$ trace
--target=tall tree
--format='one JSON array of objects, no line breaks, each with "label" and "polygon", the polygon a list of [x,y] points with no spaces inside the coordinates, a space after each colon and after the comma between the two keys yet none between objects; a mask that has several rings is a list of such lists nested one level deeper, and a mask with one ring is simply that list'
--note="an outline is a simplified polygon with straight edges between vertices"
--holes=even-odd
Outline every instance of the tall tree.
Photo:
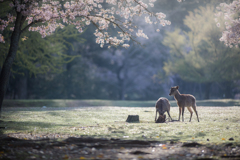
[{"label": "tall tree", "polygon": [[[201,7],[193,12],[189,12],[189,15],[184,19],[184,23],[190,30],[186,32],[177,29],[173,32],[168,32],[167,36],[164,40],[164,44],[170,48],[171,57],[169,61],[165,63],[165,71],[169,74],[178,74],[183,79],[187,81],[191,81],[201,83],[205,83],[208,89],[210,88],[211,83],[216,82],[232,81],[239,78],[240,73],[237,68],[240,68],[239,64],[237,60],[240,58],[239,54],[239,49],[232,49],[228,48],[221,43],[218,39],[221,31],[212,20],[214,17],[214,6],[208,6],[206,7]],[[205,98],[209,98],[209,92],[206,88]]]},{"label": "tall tree", "polygon": [[[14,98],[26,99],[28,96],[28,82],[31,77],[36,77],[37,74],[55,73],[59,73],[65,71],[64,64],[71,62],[75,58],[81,56],[77,53],[72,54],[71,50],[74,50],[73,43],[81,43],[85,40],[79,35],[83,34],[77,31],[74,26],[70,25],[62,29],[58,29],[51,35],[43,39],[39,33],[35,32],[27,32],[23,33],[23,38],[20,39],[19,44],[19,48],[17,52],[16,57],[11,70],[11,79],[10,77],[12,87],[9,88],[7,92]],[[6,56],[4,53],[7,53],[7,47],[10,43],[10,39],[7,37],[5,37],[5,43],[0,43],[0,48],[2,48],[2,52],[0,54],[1,57],[0,62],[0,66],[2,66]]]},{"label": "tall tree", "polygon": [[[8,7],[3,9],[3,12],[6,12],[5,16],[0,18],[0,30],[3,32],[8,26],[12,27],[11,40],[8,53],[1,70],[0,81],[0,107],[1,107],[7,87],[11,68],[17,52],[20,38],[22,33],[27,30],[39,32],[43,38],[53,33],[57,27],[64,27],[63,23],[75,25],[79,32],[82,32],[84,27],[90,23],[94,24],[97,28],[95,32],[96,39],[96,43],[100,44],[101,48],[105,44],[127,47],[130,45],[124,43],[130,39],[134,40],[135,36],[148,38],[146,34],[135,25],[134,24],[134,17],[145,15],[145,19],[146,23],[153,24],[158,23],[162,25],[167,25],[171,23],[165,19],[165,14],[161,13],[153,13],[149,11],[149,8],[154,6],[153,2],[156,0],[151,0],[146,3],[136,0],[130,0],[118,1],[114,0],[110,1],[96,0],[95,1],[89,0],[84,1],[80,0],[76,1],[65,1],[63,4],[58,1],[50,0],[44,0],[40,1],[36,0],[15,0],[11,1],[7,0],[1,0],[0,5]],[[4,42],[4,32],[0,34],[0,42]],[[108,31],[111,27],[116,31],[113,35]]]},{"label": "tall tree", "polygon": [[152,77],[158,70],[161,66],[161,56],[158,56],[160,52],[155,52],[152,48],[152,52],[146,52],[150,49],[144,48],[140,49],[131,45],[128,49],[115,49],[105,50],[101,55],[101,61],[95,62],[99,67],[104,68],[105,72],[101,73],[106,75],[102,78],[106,82],[113,84],[117,87],[118,95],[118,99],[122,100],[127,99],[139,99],[143,98],[142,92],[146,92],[147,87],[152,84]]}]

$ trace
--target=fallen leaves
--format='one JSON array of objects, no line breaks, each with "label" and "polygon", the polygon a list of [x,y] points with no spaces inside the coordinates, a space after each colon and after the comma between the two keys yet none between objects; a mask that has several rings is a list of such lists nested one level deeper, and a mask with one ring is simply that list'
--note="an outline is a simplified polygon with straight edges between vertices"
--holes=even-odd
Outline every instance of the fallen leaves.
[{"label": "fallen leaves", "polygon": [[104,158],[104,155],[102,154],[100,154],[96,157],[100,158]]},{"label": "fallen leaves", "polygon": [[4,152],[5,151],[0,151],[0,158],[3,156]]},{"label": "fallen leaves", "polygon": [[162,147],[162,149],[166,150],[168,148],[166,147]]},{"label": "fallen leaves", "polygon": [[68,155],[64,155],[63,159],[69,159],[69,156]]}]

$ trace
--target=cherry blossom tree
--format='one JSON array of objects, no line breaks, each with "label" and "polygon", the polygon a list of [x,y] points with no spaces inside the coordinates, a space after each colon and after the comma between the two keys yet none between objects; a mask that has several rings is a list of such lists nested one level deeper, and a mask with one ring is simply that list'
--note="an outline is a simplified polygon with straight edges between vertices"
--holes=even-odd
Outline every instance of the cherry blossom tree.
[{"label": "cherry blossom tree", "polygon": [[[240,1],[238,0],[234,0],[231,4],[221,3],[218,7],[217,5],[217,10],[219,11],[216,15],[215,21],[217,22],[217,26],[219,27],[223,24],[226,28],[226,30],[222,32],[222,36],[219,41],[223,41],[227,46],[232,47],[233,47],[234,44],[237,47],[240,42],[240,20],[239,16],[240,10]],[[224,21],[224,23],[220,23],[223,21]]]},{"label": "cherry blossom tree", "polygon": [[6,12],[4,17],[0,17],[0,43],[5,43],[4,34],[6,30],[12,30],[11,39],[8,53],[4,63],[1,68],[0,83],[0,108],[2,105],[3,99],[7,88],[11,67],[15,58],[18,47],[18,43],[22,33],[26,31],[35,31],[40,33],[43,38],[51,34],[59,27],[63,28],[66,25],[73,25],[77,28],[79,32],[82,32],[85,27],[91,24],[97,27],[94,33],[96,37],[96,43],[103,47],[104,45],[113,46],[119,46],[128,47],[128,41],[132,40],[138,43],[135,37],[142,37],[148,39],[148,36],[134,24],[134,19],[137,17],[143,17],[148,24],[159,24],[163,26],[170,25],[169,21],[165,19],[166,15],[160,12],[156,13],[151,12],[149,8],[154,7],[155,0],[149,0],[145,1],[137,0],[81,0],[64,1],[52,0],[0,0],[0,6],[7,6],[0,12]]}]

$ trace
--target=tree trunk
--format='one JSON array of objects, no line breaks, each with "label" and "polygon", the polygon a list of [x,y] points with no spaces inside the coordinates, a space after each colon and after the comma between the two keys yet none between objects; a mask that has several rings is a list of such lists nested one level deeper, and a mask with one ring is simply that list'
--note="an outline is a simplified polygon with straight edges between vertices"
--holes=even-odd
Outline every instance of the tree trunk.
[{"label": "tree trunk", "polygon": [[231,81],[225,81],[227,82],[223,82],[223,89],[224,93],[223,98],[233,98],[232,87],[232,85]]},{"label": "tree trunk", "polygon": [[210,97],[211,85],[213,84],[211,82],[207,82],[205,85],[205,92],[204,99],[209,99]]},{"label": "tree trunk", "polygon": [[199,93],[200,99],[203,99],[202,92],[202,85],[200,84],[198,84],[199,89]]},{"label": "tree trunk", "polygon": [[16,84],[16,90],[18,98],[19,99],[27,99],[28,93],[27,95],[28,91],[28,80],[27,75],[26,73],[23,77],[23,75],[19,76]]},{"label": "tree trunk", "polygon": [[11,36],[11,39],[9,51],[7,56],[2,67],[2,68],[0,76],[0,116],[1,118],[2,106],[3,100],[7,89],[10,75],[12,65],[15,58],[18,47],[18,44],[21,32],[22,18],[23,18],[21,13],[17,12],[17,16],[16,18],[14,30]]},{"label": "tree trunk", "polygon": [[123,70],[123,66],[121,66],[117,69],[116,74],[117,74],[118,86],[118,99],[120,100],[124,100],[125,97],[124,96],[125,92],[124,94],[124,78],[121,78],[121,71]]}]

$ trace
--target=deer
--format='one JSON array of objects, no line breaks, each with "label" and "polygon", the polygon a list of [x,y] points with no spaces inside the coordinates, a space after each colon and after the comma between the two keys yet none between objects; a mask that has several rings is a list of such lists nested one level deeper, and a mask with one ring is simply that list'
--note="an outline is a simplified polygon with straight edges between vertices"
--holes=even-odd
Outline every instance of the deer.
[{"label": "deer", "polygon": [[[171,121],[172,119],[169,112],[170,112],[170,104],[167,98],[162,97],[158,99],[155,105],[156,109],[155,123],[156,121],[156,124],[158,120],[161,124],[161,122],[165,122],[166,115],[163,114],[166,112],[167,112],[169,117],[170,117]],[[159,117],[157,121],[156,117],[157,119],[157,113],[159,113]]]},{"label": "deer", "polygon": [[184,122],[184,110],[186,106],[187,108],[190,113],[190,118],[189,122],[191,122],[191,120],[193,112],[191,108],[191,106],[196,114],[198,122],[199,122],[198,114],[196,108],[196,100],[194,96],[189,94],[180,94],[179,90],[178,92],[179,86],[174,86],[176,87],[171,87],[169,95],[174,97],[177,102],[177,104],[179,108],[179,117],[178,121],[180,121],[180,116],[182,112],[182,122]]}]

